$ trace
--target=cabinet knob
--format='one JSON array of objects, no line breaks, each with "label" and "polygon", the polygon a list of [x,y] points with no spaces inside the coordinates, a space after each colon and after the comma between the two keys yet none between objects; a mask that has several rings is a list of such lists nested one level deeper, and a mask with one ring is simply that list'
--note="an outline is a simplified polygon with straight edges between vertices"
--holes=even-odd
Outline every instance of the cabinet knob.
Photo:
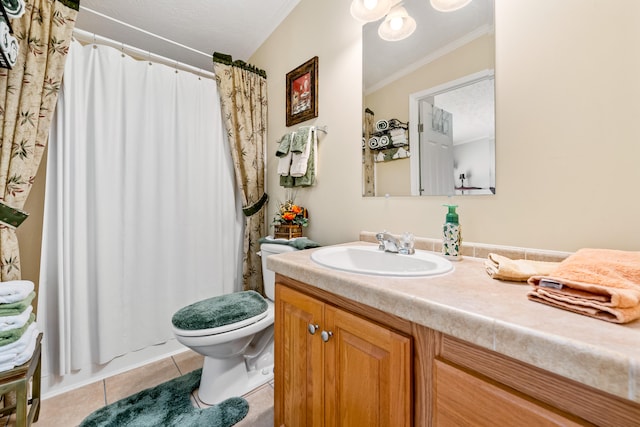
[{"label": "cabinet knob", "polygon": [[333,335],[334,334],[330,331],[322,331],[321,335],[321,339],[325,342],[327,342]]},{"label": "cabinet knob", "polygon": [[308,324],[308,332],[312,335],[314,335],[316,331],[319,327],[319,325],[315,324]]}]

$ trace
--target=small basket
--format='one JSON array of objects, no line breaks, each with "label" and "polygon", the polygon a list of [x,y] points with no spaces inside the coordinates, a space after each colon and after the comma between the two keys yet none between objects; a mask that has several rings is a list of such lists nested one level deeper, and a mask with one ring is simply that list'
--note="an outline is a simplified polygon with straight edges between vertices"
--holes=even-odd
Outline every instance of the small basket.
[{"label": "small basket", "polygon": [[274,237],[277,238],[291,239],[293,238],[302,237],[302,226],[297,224],[291,224],[293,225],[285,224],[279,225],[274,225]]}]

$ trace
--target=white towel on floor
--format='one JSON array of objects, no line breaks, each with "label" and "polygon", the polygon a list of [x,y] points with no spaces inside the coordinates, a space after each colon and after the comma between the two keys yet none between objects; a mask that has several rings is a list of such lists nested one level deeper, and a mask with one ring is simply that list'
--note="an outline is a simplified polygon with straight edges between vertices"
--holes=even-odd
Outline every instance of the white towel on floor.
[{"label": "white towel on floor", "polygon": [[34,290],[34,286],[33,282],[26,280],[11,280],[13,281],[0,282],[0,304],[6,304],[20,301],[24,299]]},{"label": "white towel on floor", "polygon": [[311,127],[306,133],[307,138],[302,152],[293,152],[290,172],[291,177],[302,177],[306,175],[309,158],[311,152],[312,144],[316,144],[316,136],[315,127]]},{"label": "white towel on floor", "polygon": [[27,322],[33,309],[32,305],[28,305],[26,309],[21,313],[17,315],[11,316],[0,316],[0,332],[2,332],[20,328],[24,326]]}]

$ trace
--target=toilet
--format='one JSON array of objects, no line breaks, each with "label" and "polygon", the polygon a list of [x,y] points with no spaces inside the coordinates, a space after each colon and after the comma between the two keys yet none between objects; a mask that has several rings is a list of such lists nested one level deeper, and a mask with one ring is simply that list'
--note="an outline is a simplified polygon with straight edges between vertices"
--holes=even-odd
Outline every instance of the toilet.
[{"label": "toilet", "polygon": [[280,244],[263,243],[260,248],[264,286],[266,298],[254,291],[245,291],[213,297],[184,307],[176,312],[172,318],[173,332],[179,342],[205,357],[198,394],[199,399],[206,404],[213,405],[233,396],[241,396],[273,379],[274,352],[273,347],[275,308],[275,273],[266,267],[267,256],[298,250],[291,246]]}]

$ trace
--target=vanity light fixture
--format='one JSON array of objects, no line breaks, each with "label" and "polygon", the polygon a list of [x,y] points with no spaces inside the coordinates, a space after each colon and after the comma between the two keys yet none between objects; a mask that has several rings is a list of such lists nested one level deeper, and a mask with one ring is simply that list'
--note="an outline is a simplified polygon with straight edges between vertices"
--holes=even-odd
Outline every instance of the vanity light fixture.
[{"label": "vanity light fixture", "polygon": [[357,19],[364,22],[371,22],[376,21],[382,18],[390,11],[392,4],[392,0],[353,0],[351,4],[350,11],[352,16]]},{"label": "vanity light fixture", "polygon": [[442,12],[451,12],[462,8],[469,4],[472,0],[430,0],[431,6],[436,10]]},{"label": "vanity light fixture", "polygon": [[397,6],[392,9],[378,28],[378,34],[383,40],[390,41],[398,41],[409,37],[416,29],[416,20],[409,15],[404,7]]}]

